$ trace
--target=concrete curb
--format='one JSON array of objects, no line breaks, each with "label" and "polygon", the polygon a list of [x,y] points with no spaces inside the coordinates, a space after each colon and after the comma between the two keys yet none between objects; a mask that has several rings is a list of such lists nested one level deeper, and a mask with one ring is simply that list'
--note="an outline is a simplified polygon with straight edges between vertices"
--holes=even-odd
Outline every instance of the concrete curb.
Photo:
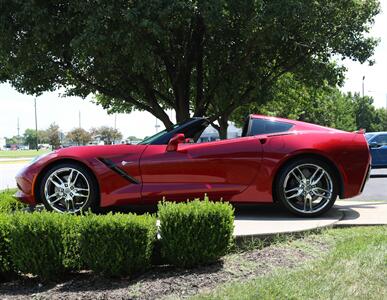
[{"label": "concrete curb", "polygon": [[[313,227],[313,219],[311,222],[311,226],[307,228],[298,228],[301,227],[305,227],[305,221],[296,218],[292,219],[290,216],[287,220],[283,218],[274,216],[272,220],[266,219],[269,222],[273,222],[273,227],[278,223],[285,222],[288,224],[290,229],[293,225],[293,229],[285,230],[276,230],[273,228],[273,232],[258,232],[263,229],[260,226],[265,219],[261,215],[257,215],[256,225],[257,227],[257,232],[252,234],[235,234],[234,230],[234,237],[237,243],[242,242],[250,241],[255,239],[260,240],[272,239],[276,237],[287,236],[302,236],[311,232],[317,232],[323,229],[332,228],[338,228],[360,226],[387,226],[387,215],[386,210],[387,206],[387,202],[359,202],[349,201],[346,203],[337,203],[328,214],[327,218],[331,218],[331,223],[329,219],[325,221],[325,224],[319,225],[319,220],[324,221],[324,216],[316,220],[317,224]],[[242,231],[242,225],[240,223],[239,232]],[[280,224],[283,228],[285,224]],[[251,223],[249,229],[251,231]],[[235,223],[238,222],[237,218]]]},{"label": "concrete curb", "polygon": [[[273,232],[259,232],[251,234],[235,234],[234,230],[234,237],[237,242],[242,241],[257,239],[268,239],[274,237],[289,235],[296,235],[296,236],[305,234],[305,233],[317,231],[328,228],[332,228],[336,226],[344,217],[344,212],[337,209],[330,213],[333,214],[334,212],[333,218],[331,214],[331,221],[326,221],[320,218],[315,221],[318,224],[314,225],[310,225],[306,226],[302,223],[309,222],[313,222],[313,219],[304,219],[304,221],[295,217],[295,221],[290,220],[291,216],[289,218],[289,222],[295,222],[300,221],[296,224],[292,224],[295,228],[287,230],[275,230],[275,228]],[[320,224],[323,222],[324,221],[324,224]],[[259,226],[259,224],[256,225]],[[302,226],[299,225],[302,224]],[[288,226],[291,227],[291,225]]]}]

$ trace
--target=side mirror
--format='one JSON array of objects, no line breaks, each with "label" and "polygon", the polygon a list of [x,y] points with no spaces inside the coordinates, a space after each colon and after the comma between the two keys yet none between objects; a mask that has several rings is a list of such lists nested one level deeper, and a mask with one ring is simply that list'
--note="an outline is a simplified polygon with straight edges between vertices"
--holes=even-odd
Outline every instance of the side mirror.
[{"label": "side mirror", "polygon": [[190,144],[196,143],[194,141],[194,139],[190,138],[186,138],[185,141],[185,143]]},{"label": "side mirror", "polygon": [[170,140],[167,146],[166,151],[168,152],[177,151],[178,147],[178,144],[186,142],[185,141],[185,137],[183,133],[179,133],[179,134],[174,135]]},{"label": "side mirror", "polygon": [[369,144],[369,148],[371,149],[376,148],[378,148],[378,146],[379,146],[377,142],[372,142]]}]

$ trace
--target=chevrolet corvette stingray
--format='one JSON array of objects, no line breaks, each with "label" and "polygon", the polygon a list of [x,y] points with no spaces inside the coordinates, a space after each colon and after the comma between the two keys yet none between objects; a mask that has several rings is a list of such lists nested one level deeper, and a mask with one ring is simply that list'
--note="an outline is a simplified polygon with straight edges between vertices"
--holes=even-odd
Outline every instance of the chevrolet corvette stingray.
[{"label": "chevrolet corvette stingray", "polygon": [[210,199],[228,201],[232,203],[268,203],[279,202],[292,213],[303,216],[317,216],[329,210],[337,198],[350,198],[361,193],[368,178],[370,167],[370,155],[368,145],[362,132],[347,132],[298,121],[258,115],[250,115],[247,119],[242,131],[241,137],[230,139],[198,143],[201,135],[210,122],[204,118],[193,118],[160,132],[136,145],[114,145],[73,147],[61,149],[35,159],[16,176],[18,190],[15,197],[32,206],[42,202],[46,209],[64,213],[75,213],[89,209],[96,210],[101,207],[140,205],[154,205],[165,197],[169,201],[184,201],[208,194]]}]

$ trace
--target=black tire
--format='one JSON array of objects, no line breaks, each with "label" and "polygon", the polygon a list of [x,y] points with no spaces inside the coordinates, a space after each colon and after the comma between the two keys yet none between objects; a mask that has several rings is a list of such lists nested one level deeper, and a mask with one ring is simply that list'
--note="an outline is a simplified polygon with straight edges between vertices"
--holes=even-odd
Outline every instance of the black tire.
[{"label": "black tire", "polygon": [[[60,163],[53,166],[47,170],[39,185],[38,191],[38,195],[47,210],[51,211],[55,211],[63,213],[79,213],[91,210],[94,212],[98,211],[99,207],[99,191],[98,184],[93,176],[88,169],[79,164],[70,162],[68,163]],[[51,192],[52,194],[57,193],[62,193],[68,196],[67,191],[61,192],[58,190],[63,190],[49,180],[54,177],[56,183],[60,183],[59,179],[66,179],[66,168],[70,174],[72,169],[75,174],[79,173],[75,180],[76,181],[73,186],[73,191],[69,190],[69,192],[72,192],[74,208],[67,210],[63,203],[68,201],[64,199],[60,200],[53,204],[56,199],[50,201],[47,196]],[[81,209],[77,210],[77,200],[80,204],[83,198],[84,200],[84,204],[80,205]],[[58,174],[60,178],[56,179],[54,174]],[[63,172],[63,178],[60,177],[61,171]],[[68,174],[67,179],[71,176]],[[65,181],[64,184],[69,185]],[[79,191],[89,189],[86,191]],[[79,194],[81,196],[75,196]],[[55,197],[61,197],[59,195]]]},{"label": "black tire", "polygon": [[[339,189],[339,182],[334,171],[332,169],[330,165],[323,161],[315,158],[299,158],[287,164],[279,171],[274,187],[274,193],[276,200],[282,204],[287,210],[294,214],[304,217],[315,217],[325,213],[335,204]],[[321,181],[316,185],[311,184],[315,182],[314,178],[322,173],[321,169],[328,175],[322,175]],[[300,170],[304,173],[305,181],[301,178],[302,174],[297,171],[295,176],[292,171]],[[317,168],[321,168],[312,180],[310,180]],[[313,202],[321,198],[322,203],[316,203],[315,208]],[[326,190],[327,191],[318,193],[318,191]],[[300,192],[302,191],[301,195],[297,196]],[[313,207],[311,208],[308,212],[308,207]],[[285,189],[287,194],[288,196],[285,195]],[[315,165],[316,169],[312,169]],[[299,174],[298,179],[297,178],[297,173]],[[330,181],[332,185],[328,185]],[[323,187],[324,183],[327,187]],[[313,200],[314,196],[317,199]],[[288,194],[291,192],[295,194]],[[320,197],[316,196],[321,195]]]}]

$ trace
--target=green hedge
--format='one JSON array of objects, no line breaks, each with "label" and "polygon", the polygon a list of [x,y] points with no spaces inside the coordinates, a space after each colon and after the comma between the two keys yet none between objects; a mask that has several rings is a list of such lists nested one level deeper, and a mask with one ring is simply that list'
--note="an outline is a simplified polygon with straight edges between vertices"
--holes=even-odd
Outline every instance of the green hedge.
[{"label": "green hedge", "polygon": [[39,213],[16,213],[12,219],[10,246],[11,246],[11,255],[13,263],[16,269],[23,273],[31,273],[39,276],[45,279],[54,279],[61,275],[64,271],[63,260],[64,254],[62,238],[62,222],[64,218],[69,216],[65,216],[55,213],[45,212]]},{"label": "green hedge", "polygon": [[11,277],[11,275],[13,272],[13,268],[11,260],[10,245],[10,240],[11,220],[11,216],[4,214],[0,214],[0,281],[3,281]]},{"label": "green hedge", "polygon": [[63,267],[67,270],[72,271],[76,271],[80,270],[84,268],[84,264],[81,259],[80,252],[80,227],[81,221],[85,216],[70,215],[66,215],[61,219],[62,231],[63,255],[62,259]]},{"label": "green hedge", "polygon": [[[20,273],[37,275],[46,280],[55,280],[65,272],[87,269],[110,276],[132,275],[147,268],[158,253],[155,249],[156,235],[157,231],[156,218],[147,214],[139,216],[132,214],[113,214],[101,215],[87,214],[82,216],[66,215],[46,211],[33,213],[19,212],[8,214],[0,214],[0,277],[9,278],[10,274]],[[161,239],[157,244],[164,261],[177,266],[188,267],[214,262],[226,253],[232,240],[233,226],[233,209],[230,204],[219,202],[210,202],[206,197],[204,201],[195,200],[191,202],[178,204],[164,202],[159,205],[160,233]]]},{"label": "green hedge", "polygon": [[21,210],[27,207],[27,205],[15,199],[13,196],[17,190],[11,189],[10,190],[0,191],[0,213],[10,213],[12,212]]},{"label": "green hedge", "polygon": [[149,215],[145,215],[139,216],[131,214],[110,214],[102,216],[90,215],[82,219],[80,229],[80,238],[81,260],[92,270],[110,276],[114,276],[131,275],[147,268],[150,264],[153,247],[154,242],[156,238],[156,219]]},{"label": "green hedge", "polygon": [[177,204],[168,202],[163,202],[159,204],[159,209],[158,213],[160,221],[161,251],[163,257],[171,264],[183,267],[190,267],[210,263],[216,261],[222,256],[226,254],[232,240],[233,228],[233,208],[229,203],[217,202],[210,202],[206,196],[204,201],[196,200],[190,202]]}]

